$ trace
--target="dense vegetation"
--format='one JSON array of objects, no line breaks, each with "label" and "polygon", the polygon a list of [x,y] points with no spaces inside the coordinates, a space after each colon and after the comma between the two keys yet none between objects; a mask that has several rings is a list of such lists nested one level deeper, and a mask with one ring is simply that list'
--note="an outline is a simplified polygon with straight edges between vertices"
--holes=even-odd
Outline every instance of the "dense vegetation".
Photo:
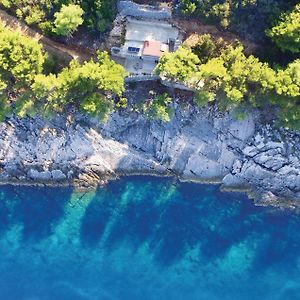
[{"label": "dense vegetation", "polygon": [[[264,56],[272,65],[262,62],[252,55],[246,56],[243,50],[243,46],[237,42],[235,45],[228,45],[222,39],[216,40],[212,39],[210,35],[202,35],[196,44],[191,46],[184,45],[174,53],[165,54],[161,59],[157,67],[156,72],[169,80],[182,82],[195,90],[195,102],[200,106],[217,101],[220,109],[225,110],[236,110],[239,116],[243,116],[245,108],[252,107],[272,106],[279,109],[280,124],[286,127],[300,129],[300,61],[297,57],[300,51],[300,4],[295,5],[298,1],[264,0],[181,0],[181,9],[184,14],[191,15],[214,23],[218,22],[222,27],[232,29],[249,37],[259,38],[268,36],[281,51],[287,52],[287,57],[284,61],[290,61],[286,67],[279,67],[272,59],[272,54],[265,50]],[[271,52],[276,52],[275,46]],[[279,51],[279,56],[284,56]]]},{"label": "dense vegetation", "polygon": [[[243,47],[239,42],[229,44],[220,39],[216,40],[209,35],[199,36],[197,43],[190,45],[185,44],[173,53],[167,53],[162,56],[156,69],[159,75],[169,80],[183,83],[195,90],[195,102],[200,106],[216,101],[221,110],[236,110],[240,118],[249,107],[271,107],[279,116],[280,124],[286,127],[300,129],[300,5],[292,6],[298,1],[266,0],[181,0],[182,10],[187,14],[192,14],[214,21],[219,20],[222,26],[232,28],[239,31],[243,28],[256,34],[264,32],[280,50],[291,54],[285,67],[274,63],[269,64],[252,55],[245,55]],[[82,111],[103,121],[113,109],[126,107],[128,101],[123,97],[125,72],[123,67],[111,61],[107,53],[99,51],[97,61],[88,61],[81,65],[74,61],[56,75],[45,71],[48,59],[40,45],[36,42],[17,33],[0,26],[0,119],[12,112],[21,117],[37,113],[47,116],[62,112],[71,107],[76,107]],[[106,29],[113,17],[115,1],[105,0],[46,0],[38,1],[0,0],[1,4],[15,13],[29,24],[36,24],[45,32],[69,37],[82,23],[96,31],[102,31]],[[143,111],[150,119],[155,118],[166,122],[170,120],[173,112],[171,108],[171,99],[166,93],[157,96],[143,106]]]},{"label": "dense vegetation", "polygon": [[173,111],[170,105],[172,102],[172,98],[166,93],[162,93],[164,94],[158,95],[150,102],[145,104],[143,108],[143,111],[148,118],[151,119],[156,119],[160,120],[164,122],[169,122],[171,119],[173,112]]},{"label": "dense vegetation", "polygon": [[65,68],[59,74],[43,74],[43,67],[45,63],[46,56],[38,43],[29,38],[23,36],[19,33],[0,27],[0,62],[1,116],[2,120],[9,113],[13,111],[22,118],[27,114],[32,115],[37,112],[41,115],[52,115],[55,113],[64,111],[71,105],[78,108],[84,112],[100,119],[101,121],[106,119],[109,112],[113,110],[115,106],[115,102],[120,99],[124,90],[124,78],[126,73],[123,67],[111,61],[106,52],[99,52],[97,62],[91,60],[81,65],[75,61],[71,62],[70,66]]},{"label": "dense vegetation", "polygon": [[192,15],[206,21],[219,24],[225,28],[229,28],[245,36],[256,39],[260,38],[264,35],[264,31],[271,26],[272,23],[281,13],[290,9],[300,1],[297,0],[180,0],[182,10],[185,15]]},{"label": "dense vegetation", "polygon": [[40,45],[29,38],[23,37],[18,33],[7,30],[0,23],[0,103],[0,111],[1,119],[10,112],[11,108],[8,100],[10,96],[18,93],[18,91],[22,92],[23,89],[28,88],[33,81],[36,75],[42,72],[44,61],[45,63],[45,56]]},{"label": "dense vegetation", "polygon": [[294,7],[292,11],[282,14],[279,21],[275,25],[275,26],[270,29],[266,31],[268,36],[284,51],[290,51],[294,53],[300,53],[300,3]]},{"label": "dense vegetation", "polygon": [[[94,32],[103,32],[108,29],[115,16],[116,6],[116,0],[0,0],[0,5],[7,10],[26,22],[29,25],[34,25],[38,27],[46,34],[61,34],[61,31],[57,30],[57,23],[56,25],[57,14],[60,13],[64,6],[74,8],[76,4],[77,10],[74,15],[78,15],[78,6],[83,10],[83,21],[84,25]],[[79,26],[82,22],[77,22]],[[71,13],[69,8],[67,12]]]},{"label": "dense vegetation", "polygon": [[157,73],[170,80],[182,82],[196,91],[195,101],[201,106],[213,101],[217,101],[221,110],[238,109],[239,111],[243,108],[251,106],[258,107],[275,104],[281,108],[280,113],[280,120],[283,125],[287,127],[300,128],[300,60],[296,60],[288,65],[285,69],[279,68],[273,69],[266,63],[260,62],[254,55],[246,56],[241,45],[228,45],[220,43],[220,41],[214,42],[209,35],[203,35],[198,44],[190,48],[184,45],[175,52],[166,54],[162,57],[157,67]]},{"label": "dense vegetation", "polygon": [[83,23],[82,14],[83,16],[83,11],[79,5],[70,4],[69,6],[63,5],[60,10],[60,11],[55,13],[54,15],[55,19],[54,26],[55,26],[53,30],[57,35],[68,36],[72,34],[78,27],[80,25]]}]

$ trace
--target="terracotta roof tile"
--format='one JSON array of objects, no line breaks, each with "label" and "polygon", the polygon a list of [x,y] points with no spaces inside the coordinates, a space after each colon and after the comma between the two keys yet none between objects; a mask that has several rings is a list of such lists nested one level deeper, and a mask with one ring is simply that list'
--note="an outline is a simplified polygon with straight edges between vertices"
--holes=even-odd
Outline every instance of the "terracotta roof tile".
[{"label": "terracotta roof tile", "polygon": [[147,40],[149,41],[145,41],[144,44],[143,55],[154,56],[158,57],[162,56],[163,52],[161,51],[162,45],[163,44],[159,41],[153,40]]}]

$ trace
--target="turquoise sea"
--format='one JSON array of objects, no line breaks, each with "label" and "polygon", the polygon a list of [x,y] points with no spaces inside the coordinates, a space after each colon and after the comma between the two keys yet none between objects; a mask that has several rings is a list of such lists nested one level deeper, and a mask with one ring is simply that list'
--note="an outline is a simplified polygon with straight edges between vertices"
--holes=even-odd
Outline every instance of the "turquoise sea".
[{"label": "turquoise sea", "polygon": [[255,207],[245,194],[220,192],[218,186],[187,183],[180,183],[172,179],[148,177],[125,177],[93,192],[80,193],[68,188],[51,188],[4,186],[0,187],[0,300],[128,300],[140,299],[177,300],[201,299],[208,300],[247,300],[279,300],[300,299],[300,216],[295,212],[267,207]]}]

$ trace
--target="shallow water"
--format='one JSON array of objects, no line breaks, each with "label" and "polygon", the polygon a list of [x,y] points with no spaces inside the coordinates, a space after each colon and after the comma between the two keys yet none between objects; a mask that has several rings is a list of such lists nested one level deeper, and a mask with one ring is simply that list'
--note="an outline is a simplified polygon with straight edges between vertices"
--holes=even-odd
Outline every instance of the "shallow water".
[{"label": "shallow water", "polygon": [[245,195],[236,193],[221,193],[217,186],[177,182],[171,179],[140,177],[128,177],[111,183],[95,192],[78,193],[66,188],[14,187],[10,186],[0,187],[0,300],[40,300],[131,299],[198,299],[212,300],[219,299],[265,299],[279,300],[300,299],[300,218],[298,214],[271,208],[255,207]]}]

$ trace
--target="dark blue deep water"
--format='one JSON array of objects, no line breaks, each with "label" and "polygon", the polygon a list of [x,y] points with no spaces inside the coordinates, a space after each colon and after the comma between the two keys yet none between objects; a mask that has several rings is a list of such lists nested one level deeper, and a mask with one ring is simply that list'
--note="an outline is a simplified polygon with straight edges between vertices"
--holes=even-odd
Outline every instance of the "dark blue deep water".
[{"label": "dark blue deep water", "polygon": [[67,188],[48,188],[0,186],[0,300],[77,300],[140,299],[176,300],[201,299],[208,300],[223,299],[279,300],[300,299],[300,216],[294,212],[255,206],[245,195],[236,193],[222,193],[217,186],[176,182],[172,179],[141,177],[128,177],[111,183],[93,192],[79,193]]}]

